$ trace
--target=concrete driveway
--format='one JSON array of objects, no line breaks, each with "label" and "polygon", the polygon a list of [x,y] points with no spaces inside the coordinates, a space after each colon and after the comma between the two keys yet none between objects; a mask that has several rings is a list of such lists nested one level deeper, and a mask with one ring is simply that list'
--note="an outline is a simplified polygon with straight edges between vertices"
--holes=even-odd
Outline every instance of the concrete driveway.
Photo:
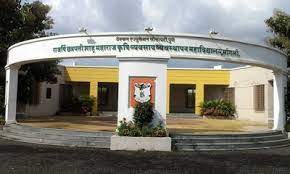
[{"label": "concrete driveway", "polygon": [[109,150],[90,148],[81,148],[63,147],[40,145],[20,143],[7,140],[0,138],[0,174],[6,174],[10,173],[15,174],[82,174],[92,173],[100,174],[104,173],[109,174],[126,174],[130,173],[147,174],[178,174],[188,174],[192,173],[199,174],[207,174],[220,173],[227,174],[240,173],[255,174],[259,173],[272,174],[290,174],[290,148],[272,149],[253,151],[221,152],[141,152],[109,151]]}]

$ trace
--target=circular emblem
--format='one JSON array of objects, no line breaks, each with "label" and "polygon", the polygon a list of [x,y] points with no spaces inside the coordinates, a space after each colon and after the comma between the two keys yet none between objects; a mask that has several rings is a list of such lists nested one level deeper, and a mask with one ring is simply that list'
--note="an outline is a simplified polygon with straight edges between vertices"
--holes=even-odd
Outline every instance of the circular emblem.
[{"label": "circular emblem", "polygon": [[134,86],[135,90],[134,88],[134,99],[138,102],[142,103],[147,102],[150,100],[151,95],[150,91],[151,87],[151,84],[149,83],[135,83]]}]

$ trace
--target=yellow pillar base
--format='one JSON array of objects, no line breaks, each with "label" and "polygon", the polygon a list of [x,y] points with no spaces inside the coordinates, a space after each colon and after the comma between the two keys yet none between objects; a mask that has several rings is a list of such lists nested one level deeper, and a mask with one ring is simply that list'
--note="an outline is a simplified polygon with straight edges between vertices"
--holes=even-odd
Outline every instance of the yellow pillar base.
[{"label": "yellow pillar base", "polygon": [[196,84],[195,103],[195,114],[200,115],[201,113],[201,109],[200,105],[204,100],[204,84]]},{"label": "yellow pillar base", "polygon": [[166,113],[169,114],[170,108],[170,85],[171,84],[167,83],[167,95],[166,98],[167,96],[166,102],[166,106],[167,104],[166,109]]},{"label": "yellow pillar base", "polygon": [[98,108],[97,109],[98,103],[98,95],[97,97],[98,93],[98,82],[90,82],[90,96],[96,97],[95,98],[95,104],[92,110],[92,114],[95,115],[97,114]]}]

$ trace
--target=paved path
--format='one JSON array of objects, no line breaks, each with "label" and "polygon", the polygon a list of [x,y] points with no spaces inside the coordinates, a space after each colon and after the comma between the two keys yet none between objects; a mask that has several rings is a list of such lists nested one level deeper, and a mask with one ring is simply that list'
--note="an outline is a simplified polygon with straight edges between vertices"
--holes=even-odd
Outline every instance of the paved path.
[{"label": "paved path", "polygon": [[[267,125],[255,122],[238,120],[207,119],[197,119],[185,117],[167,117],[167,128],[172,132],[187,132],[191,133],[200,132],[225,132],[223,131],[232,132],[263,131],[268,130]],[[98,116],[94,117],[78,116],[40,116],[38,117],[32,117],[22,120],[17,120],[22,124],[34,127],[58,128],[74,130],[87,131],[108,131],[115,132],[117,120],[116,117],[108,116]]]},{"label": "paved path", "polygon": [[41,145],[28,144],[5,140],[0,138],[0,174],[12,173],[43,174],[47,173],[56,174],[69,173],[67,174],[90,173],[142,173],[146,174],[153,173],[200,173],[204,174],[211,173],[220,173],[224,174],[241,173],[265,173],[270,174],[274,173],[281,174],[286,174],[290,173],[290,147],[278,149],[240,152],[196,152],[192,153],[178,152],[165,153],[155,152],[136,152],[112,151],[100,149],[88,148],[76,148],[60,147]]}]

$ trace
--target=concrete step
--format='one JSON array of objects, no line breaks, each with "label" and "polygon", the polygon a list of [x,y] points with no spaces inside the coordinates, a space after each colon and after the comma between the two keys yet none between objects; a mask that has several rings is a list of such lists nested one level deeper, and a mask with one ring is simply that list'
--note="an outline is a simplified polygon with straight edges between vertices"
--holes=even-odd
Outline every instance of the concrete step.
[{"label": "concrete step", "polygon": [[100,142],[110,142],[110,137],[93,137],[75,136],[66,136],[58,134],[43,134],[45,133],[40,134],[34,133],[34,132],[30,134],[26,133],[18,133],[6,131],[3,136],[7,137],[13,135],[20,137],[33,138],[42,139],[46,138],[46,139],[62,141],[83,141]]},{"label": "concrete step", "polygon": [[267,146],[261,147],[256,147],[252,146],[254,147],[242,148],[232,148],[228,149],[230,148],[225,149],[227,148],[221,149],[223,148],[219,149],[215,149],[211,148],[207,149],[208,148],[201,149],[203,148],[195,149],[190,148],[188,149],[185,148],[181,149],[176,149],[174,150],[183,151],[192,152],[197,151],[201,152],[202,151],[237,151],[250,150],[254,150],[269,149],[278,148],[289,147],[290,145],[288,144],[286,144],[284,145]]},{"label": "concrete step", "polygon": [[282,139],[284,140],[267,141],[259,142],[252,143],[254,142],[242,143],[206,143],[186,144],[175,144],[176,150],[183,151],[195,151],[214,150],[238,150],[257,149],[263,149],[268,148],[281,147],[290,146],[290,141],[286,139]]},{"label": "concrete step", "polygon": [[191,137],[198,138],[214,138],[227,137],[225,138],[234,137],[249,137],[266,136],[278,135],[282,134],[282,131],[264,131],[266,132],[261,132],[241,133],[223,133],[225,134],[213,133],[196,134],[188,133],[171,133],[170,136],[172,138],[185,138],[183,139],[189,138],[193,138]]},{"label": "concrete step", "polygon": [[193,143],[195,144],[189,143],[176,143],[176,145],[181,146],[189,146],[193,147],[202,146],[218,146],[222,147],[229,146],[241,146],[254,145],[252,144],[258,145],[262,145],[276,143],[289,143],[290,141],[287,139],[283,139],[279,140],[268,141],[252,142],[248,142],[232,143]]},{"label": "concrete step", "polygon": [[60,134],[69,135],[76,135],[76,134],[80,136],[111,136],[114,134],[111,132],[104,132],[100,131],[96,132],[87,132],[81,131],[67,130],[63,129],[47,128],[37,128],[23,125],[17,124],[12,124],[8,126],[4,126],[3,129],[4,131],[8,129],[19,130],[22,132],[28,131],[29,132],[45,132],[49,134],[62,133]]},{"label": "concrete step", "polygon": [[172,142],[175,143],[214,143],[230,143],[249,142],[257,142],[264,141],[275,140],[286,139],[288,135],[284,134],[280,134],[278,135],[261,136],[253,137],[208,137],[199,137],[177,138],[172,138]]},{"label": "concrete step", "polygon": [[106,142],[100,141],[101,142],[93,141],[76,141],[78,140],[71,141],[67,141],[51,139],[43,138],[28,137],[20,136],[13,134],[6,135],[6,133],[4,137],[10,140],[12,140],[29,143],[41,144],[54,145],[61,146],[80,147],[88,147],[105,148],[109,148],[110,146],[110,142]]},{"label": "concrete step", "polygon": [[47,132],[42,130],[40,131],[36,129],[36,130],[27,131],[27,130],[25,131],[17,129],[9,128],[10,129],[6,129],[2,132],[7,133],[9,133],[20,134],[24,136],[41,136],[39,137],[48,136],[58,138],[67,137],[75,139],[85,139],[83,140],[90,139],[98,139],[109,138],[112,136],[110,135],[103,135],[95,134],[95,135],[88,132],[88,135],[85,134],[85,132],[83,132],[80,134],[79,132],[71,133],[64,133],[61,131],[55,131],[53,132],[49,131]]},{"label": "concrete step", "polygon": [[5,138],[14,140],[19,141],[31,143],[44,144],[64,146],[88,147],[106,148],[110,148],[110,138],[113,133],[107,132],[91,132],[73,131],[57,129],[47,128],[35,128],[27,126],[17,125],[10,125],[4,127],[2,135]]},{"label": "concrete step", "polygon": [[261,149],[266,148],[286,146],[290,146],[290,141],[288,138],[286,133],[282,133],[282,131],[268,131],[270,132],[251,133],[229,134],[176,134],[172,135],[172,147],[177,150],[184,151],[193,151],[216,150],[236,150],[257,149]]}]

